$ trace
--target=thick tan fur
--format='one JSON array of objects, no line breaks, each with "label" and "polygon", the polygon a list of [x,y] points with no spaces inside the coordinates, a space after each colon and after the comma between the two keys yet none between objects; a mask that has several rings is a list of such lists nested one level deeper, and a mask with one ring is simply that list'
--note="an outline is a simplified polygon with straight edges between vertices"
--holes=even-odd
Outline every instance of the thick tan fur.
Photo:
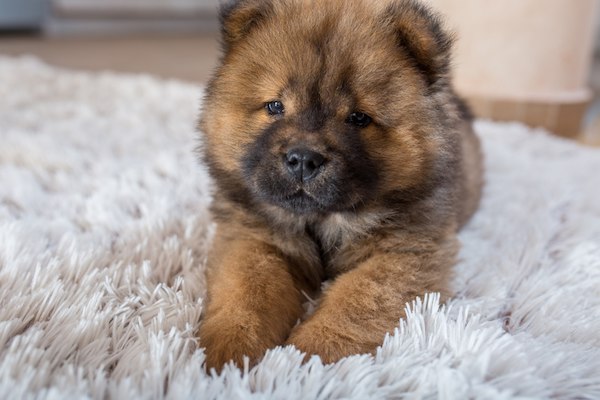
[{"label": "thick tan fur", "polygon": [[[223,8],[223,59],[208,89],[200,127],[204,134],[203,158],[210,167],[216,186],[213,208],[218,228],[209,263],[209,300],[199,334],[200,343],[206,350],[207,367],[219,368],[231,359],[240,365],[245,354],[255,363],[268,348],[291,343],[308,355],[317,354],[327,363],[352,354],[373,352],[404,315],[404,304],[427,292],[448,293],[447,284],[458,248],[456,233],[478,206],[481,184],[481,156],[467,110],[452,90],[448,73],[451,42],[432,13],[414,0],[240,0]],[[375,172],[368,190],[359,182],[348,178],[336,187],[348,207],[297,213],[265,198],[259,184],[266,179],[277,179],[280,166],[275,162],[259,172],[247,170],[249,153],[258,149],[274,159],[298,142],[331,157],[331,165],[354,152],[345,144],[351,134]],[[303,292],[315,295],[324,279],[333,280],[314,314],[297,326],[303,314]],[[346,117],[357,109],[371,116],[374,122],[362,130],[347,128]],[[276,99],[285,103],[285,114],[275,117],[265,111],[265,104]]]}]

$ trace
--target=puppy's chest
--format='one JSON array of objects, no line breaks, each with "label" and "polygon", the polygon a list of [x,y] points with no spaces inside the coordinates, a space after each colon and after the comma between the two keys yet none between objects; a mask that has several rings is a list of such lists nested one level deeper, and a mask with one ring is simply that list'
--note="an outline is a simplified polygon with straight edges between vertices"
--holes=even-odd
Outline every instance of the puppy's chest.
[{"label": "puppy's chest", "polygon": [[325,242],[317,238],[313,238],[314,246],[319,258],[324,277],[324,279],[331,279],[356,267],[359,262],[366,257],[364,255],[366,248],[360,243],[356,243],[353,247],[351,243],[341,241],[332,246],[331,243]]},{"label": "puppy's chest", "polygon": [[330,279],[354,268],[372,254],[376,241],[372,231],[374,227],[373,224],[363,223],[350,224],[345,220],[334,219],[306,225],[305,236],[301,241],[311,249],[306,251],[313,253],[311,259],[317,259],[324,279]]},{"label": "puppy's chest", "polygon": [[342,272],[342,268],[343,264],[342,260],[347,252],[346,245],[341,238],[325,237],[313,226],[307,226],[306,233],[311,250],[315,255],[319,263],[318,268],[320,268],[323,279],[329,279],[333,278]]}]

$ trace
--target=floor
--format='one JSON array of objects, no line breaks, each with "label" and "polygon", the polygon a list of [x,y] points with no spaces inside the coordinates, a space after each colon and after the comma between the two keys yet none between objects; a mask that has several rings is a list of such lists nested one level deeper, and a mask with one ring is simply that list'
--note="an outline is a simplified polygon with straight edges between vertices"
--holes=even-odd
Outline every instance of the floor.
[{"label": "floor", "polygon": [[[87,70],[110,70],[133,73],[148,73],[166,78],[173,78],[202,83],[207,81],[218,60],[219,54],[218,38],[214,35],[193,35],[108,37],[68,38],[42,38],[37,36],[17,35],[0,35],[0,54],[17,55],[29,54],[37,56],[51,64],[71,68]],[[597,56],[590,82],[597,95],[586,118],[579,141],[591,145],[600,146],[600,55]]]},{"label": "floor", "polygon": [[596,55],[596,56],[593,66],[590,81],[591,86],[595,92],[595,101],[591,104],[584,126],[584,130],[582,136],[584,143],[594,145],[600,147],[600,53]]},{"label": "floor", "polygon": [[167,78],[173,78],[202,83],[207,81],[219,57],[218,40],[216,36],[204,35],[145,36],[71,38],[43,38],[32,36],[10,35],[12,36],[0,36],[0,54],[16,55],[29,54],[34,55],[53,65],[84,70],[110,70],[134,73],[148,73]]}]

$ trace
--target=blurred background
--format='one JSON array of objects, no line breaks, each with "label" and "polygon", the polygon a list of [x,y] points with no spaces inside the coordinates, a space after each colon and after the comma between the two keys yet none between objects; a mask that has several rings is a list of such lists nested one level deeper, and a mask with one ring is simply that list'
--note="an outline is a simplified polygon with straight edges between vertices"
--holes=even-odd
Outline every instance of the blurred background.
[{"label": "blurred background", "polygon": [[[447,25],[456,32],[459,39],[454,60],[457,90],[469,101],[477,116],[505,121],[514,120],[545,128],[559,135],[569,137],[587,144],[600,146],[600,33],[598,28],[599,0],[426,0],[447,17]],[[219,0],[0,0],[0,55],[34,55],[53,65],[86,70],[106,70],[149,74],[199,83],[206,82],[219,57],[217,13]]]}]

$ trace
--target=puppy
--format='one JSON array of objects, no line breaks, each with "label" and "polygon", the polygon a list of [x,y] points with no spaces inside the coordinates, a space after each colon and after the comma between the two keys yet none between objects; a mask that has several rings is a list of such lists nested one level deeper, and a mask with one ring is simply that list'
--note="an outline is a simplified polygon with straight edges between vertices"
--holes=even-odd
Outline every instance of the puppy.
[{"label": "puppy", "polygon": [[[413,0],[237,0],[222,6],[223,59],[207,89],[200,127],[204,134],[202,154],[216,185],[213,212],[218,226],[213,249],[208,260],[208,301],[198,337],[205,350],[207,366],[219,369],[231,359],[240,366],[245,355],[255,362],[270,348],[289,344],[328,363],[352,354],[373,352],[404,315],[404,304],[430,291],[447,294],[447,285],[458,247],[456,232],[477,208],[482,180],[481,154],[467,108],[453,91],[449,75],[451,39],[443,30],[439,20],[427,7]],[[313,315],[302,323],[304,294],[315,295],[324,280],[332,280]]]}]

